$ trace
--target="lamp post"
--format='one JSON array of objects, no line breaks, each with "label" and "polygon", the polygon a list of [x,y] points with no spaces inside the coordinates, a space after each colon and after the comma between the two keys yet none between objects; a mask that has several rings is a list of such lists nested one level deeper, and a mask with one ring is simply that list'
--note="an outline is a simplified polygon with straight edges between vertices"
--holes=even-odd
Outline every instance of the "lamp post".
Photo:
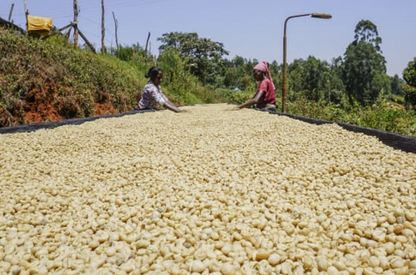
[{"label": "lamp post", "polygon": [[283,74],[282,95],[282,112],[285,113],[287,112],[286,102],[287,94],[287,63],[287,39],[286,35],[287,23],[289,19],[299,17],[310,16],[313,18],[329,19],[332,18],[332,15],[324,13],[309,13],[305,14],[293,15],[286,18],[284,25],[283,47]]}]

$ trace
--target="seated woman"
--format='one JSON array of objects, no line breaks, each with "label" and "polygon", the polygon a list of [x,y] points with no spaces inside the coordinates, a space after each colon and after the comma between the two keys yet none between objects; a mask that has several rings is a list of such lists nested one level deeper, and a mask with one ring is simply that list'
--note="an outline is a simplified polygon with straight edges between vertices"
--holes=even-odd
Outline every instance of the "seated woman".
[{"label": "seated woman", "polygon": [[177,113],[181,112],[178,107],[177,107],[171,102],[167,98],[163,93],[160,88],[160,84],[162,81],[163,76],[163,72],[160,68],[156,67],[151,67],[148,72],[145,76],[150,79],[144,88],[140,100],[135,108],[135,110],[155,109],[163,107]]},{"label": "seated woman", "polygon": [[262,61],[255,66],[253,70],[253,75],[258,84],[256,93],[253,98],[236,107],[240,109],[252,106],[252,105],[256,104],[256,109],[268,111],[276,111],[275,105],[276,101],[275,89],[274,85],[272,81],[271,74],[268,68],[268,64],[266,61]]}]

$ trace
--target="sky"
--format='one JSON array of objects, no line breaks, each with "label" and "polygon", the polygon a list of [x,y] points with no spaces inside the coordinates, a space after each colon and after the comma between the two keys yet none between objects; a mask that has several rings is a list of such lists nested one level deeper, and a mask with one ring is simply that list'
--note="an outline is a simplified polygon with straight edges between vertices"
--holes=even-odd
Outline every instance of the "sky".
[{"label": "sky", "polygon": [[[206,38],[223,44],[229,55],[224,57],[230,60],[237,56],[252,60],[276,61],[281,65],[283,61],[283,45],[284,23],[288,16],[318,12],[332,14],[332,19],[318,19],[307,16],[290,19],[287,24],[287,62],[291,63],[295,59],[306,59],[310,56],[331,63],[333,59],[344,55],[348,46],[354,39],[354,30],[359,21],[368,20],[375,24],[382,39],[381,49],[386,61],[388,75],[402,77],[402,72],[416,56],[416,36],[414,18],[416,10],[416,0],[410,0],[261,0],[104,0],[105,14],[105,46],[116,47],[115,25],[113,17],[113,12],[118,23],[117,33],[119,44],[127,47],[137,43],[144,48],[148,34],[150,33],[150,50],[153,55],[158,55],[160,43],[157,39],[166,33],[175,32],[189,33],[196,32],[200,38]],[[73,22],[73,0],[26,0],[29,13],[34,16],[51,17],[54,25],[59,29]],[[78,0],[79,10],[78,27],[87,38],[99,50],[101,46],[101,0]],[[0,17],[7,20],[13,3],[11,22],[25,29],[24,0],[1,0]]]}]

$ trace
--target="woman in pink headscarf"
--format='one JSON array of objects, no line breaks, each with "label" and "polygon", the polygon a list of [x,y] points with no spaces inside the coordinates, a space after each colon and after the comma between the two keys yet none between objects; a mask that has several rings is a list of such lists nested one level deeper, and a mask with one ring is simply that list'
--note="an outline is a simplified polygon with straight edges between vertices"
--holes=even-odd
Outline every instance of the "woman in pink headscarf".
[{"label": "woman in pink headscarf", "polygon": [[275,88],[272,79],[271,74],[268,68],[268,64],[266,61],[262,61],[255,66],[253,70],[253,75],[258,84],[256,93],[253,98],[236,107],[240,109],[249,107],[255,104],[257,109],[265,110],[270,111],[276,111],[275,106],[276,101]]}]

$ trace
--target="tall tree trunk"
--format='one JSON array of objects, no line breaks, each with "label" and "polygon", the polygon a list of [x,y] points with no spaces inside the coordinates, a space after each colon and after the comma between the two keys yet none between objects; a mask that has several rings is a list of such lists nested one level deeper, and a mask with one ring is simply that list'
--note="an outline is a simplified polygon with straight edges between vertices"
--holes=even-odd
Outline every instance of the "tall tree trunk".
[{"label": "tall tree trunk", "polygon": [[112,12],[115,25],[115,37],[116,41],[117,53],[117,57],[119,57],[119,50],[118,35],[118,20],[116,20],[114,12]]},{"label": "tall tree trunk", "polygon": [[78,5],[77,0],[74,0],[73,8],[74,8],[74,41],[74,45],[76,49],[78,46],[78,34],[79,36],[78,27]]},{"label": "tall tree trunk", "polygon": [[105,54],[106,50],[105,49],[104,39],[105,37],[105,28],[104,23],[105,13],[104,4],[104,0],[101,0],[102,6],[102,28],[101,26],[102,32],[102,38],[101,43],[102,41],[101,45],[102,43],[101,52],[103,54]]}]

